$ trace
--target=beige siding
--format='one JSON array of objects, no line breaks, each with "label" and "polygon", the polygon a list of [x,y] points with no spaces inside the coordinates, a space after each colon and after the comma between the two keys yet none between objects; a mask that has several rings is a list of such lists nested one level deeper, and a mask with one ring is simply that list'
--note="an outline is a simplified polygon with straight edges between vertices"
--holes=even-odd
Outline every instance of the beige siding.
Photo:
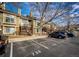
[{"label": "beige siding", "polygon": [[3,13],[0,13],[0,22],[4,21],[3,20]]},{"label": "beige siding", "polygon": [[[9,34],[11,33],[6,33],[5,31],[6,27],[8,27],[15,28],[15,32],[17,32],[18,32],[19,28],[19,20],[20,18],[16,16],[4,13],[3,14],[3,34]],[[13,17],[14,19],[14,23],[10,23],[6,22],[6,17]],[[17,33],[15,33],[15,34],[16,34]]]},{"label": "beige siding", "polygon": [[16,26],[15,27],[17,36],[19,33],[19,28],[21,21],[22,20],[18,17],[16,17]]},{"label": "beige siding", "polygon": [[3,17],[3,13],[0,13],[0,34],[2,34],[2,27]]}]

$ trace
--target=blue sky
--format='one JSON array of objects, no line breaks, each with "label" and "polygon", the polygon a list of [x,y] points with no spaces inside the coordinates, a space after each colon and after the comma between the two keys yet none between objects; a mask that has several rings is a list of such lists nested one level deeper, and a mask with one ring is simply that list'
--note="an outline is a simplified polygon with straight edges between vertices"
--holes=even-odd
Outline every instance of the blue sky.
[{"label": "blue sky", "polygon": [[[76,15],[74,14],[78,15],[79,13],[79,2],[72,2],[68,3],[69,2],[66,3],[59,8],[62,9],[60,8],[64,9],[66,7],[72,8],[70,12],[71,14]],[[30,8],[29,3],[23,2],[21,3],[17,3],[19,7],[20,5],[21,7],[21,11],[22,15],[29,15],[30,13]],[[18,10],[16,6],[15,6],[11,3],[6,3],[6,9],[14,13],[17,13]],[[54,20],[53,22],[54,22],[59,25],[59,24],[64,26],[67,22],[62,20],[61,17],[59,18]],[[79,18],[76,18],[76,21],[74,18],[74,22],[79,24]],[[34,14],[37,14],[39,18],[39,14],[36,10]],[[56,6],[52,5],[53,9],[55,7],[56,9],[56,7],[58,3],[57,2]]]},{"label": "blue sky", "polygon": [[[21,14],[24,15],[29,15],[30,11],[30,9],[28,3],[23,3],[22,1],[21,6],[22,4],[21,9]],[[18,10],[16,6],[11,3],[6,3],[6,9],[12,12],[17,14],[18,12]],[[18,7],[20,4],[21,3],[18,3]]]},{"label": "blue sky", "polygon": [[[72,6],[73,10],[72,8],[71,13],[77,13],[75,14],[79,13],[79,3],[74,2],[73,4],[73,2],[69,3],[68,2],[62,6],[61,9],[63,7],[64,10],[64,7],[69,7],[69,5]],[[20,5],[22,7],[21,10],[22,15],[29,15],[30,11],[30,8],[28,3],[22,2],[23,3],[18,3],[18,7]],[[18,10],[16,6],[15,6],[11,3],[6,3],[6,9],[12,12],[17,13]],[[54,7],[56,7],[55,5]],[[38,12],[37,14],[39,14]]]},{"label": "blue sky", "polygon": [[[78,15],[79,16],[79,2],[69,2],[71,3],[66,3],[65,7],[66,5],[67,7],[71,7],[70,13],[69,11],[68,14],[72,15],[70,14],[74,15]],[[69,20],[70,19],[65,19],[64,21],[63,21],[62,17],[59,18],[52,21],[60,26],[65,26],[67,23],[67,21],[65,21],[65,20]],[[75,17],[72,21],[72,18],[70,24],[79,24],[79,17],[76,18]],[[64,6],[63,6],[63,7],[64,7]]]}]

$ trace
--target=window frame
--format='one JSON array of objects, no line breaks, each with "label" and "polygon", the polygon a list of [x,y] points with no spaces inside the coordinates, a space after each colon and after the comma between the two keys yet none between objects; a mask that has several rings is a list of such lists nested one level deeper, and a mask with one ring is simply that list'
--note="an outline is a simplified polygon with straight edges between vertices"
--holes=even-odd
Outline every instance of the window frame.
[{"label": "window frame", "polygon": [[[13,17],[7,16],[5,20],[5,22],[11,24],[15,24],[15,18]],[[7,20],[8,20],[8,21],[7,22]]]}]

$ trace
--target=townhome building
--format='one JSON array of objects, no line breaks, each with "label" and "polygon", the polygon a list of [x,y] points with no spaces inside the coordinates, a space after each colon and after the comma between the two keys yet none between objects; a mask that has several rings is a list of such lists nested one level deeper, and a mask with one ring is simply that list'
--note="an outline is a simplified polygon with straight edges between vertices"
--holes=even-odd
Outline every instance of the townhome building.
[{"label": "townhome building", "polygon": [[[21,10],[22,9],[18,8],[18,14],[13,13],[5,9],[5,4],[1,4],[3,5],[0,5],[0,34],[4,34],[10,36],[23,35],[34,35],[46,33],[47,32],[42,30],[42,32],[39,26],[40,25],[40,21],[37,21],[39,20],[34,17],[33,16],[31,11],[29,16],[22,16],[21,14]],[[54,25],[50,24],[46,24],[41,27],[46,27],[45,31],[47,29],[54,29],[54,27],[51,27]]]},{"label": "townhome building", "polygon": [[18,8],[18,14],[13,13],[5,9],[5,4],[2,4],[0,7],[0,32],[3,34],[11,36],[12,35],[34,35],[37,29],[35,28],[36,24],[36,18],[32,16],[32,14],[31,12],[29,16],[22,16],[21,13],[21,9]]},{"label": "townhome building", "polygon": [[6,35],[7,34],[8,35],[12,35],[10,34],[14,35],[13,34],[15,35],[19,33],[17,33],[19,28],[20,20],[19,21],[20,17],[19,16],[13,13],[9,12],[5,10],[2,10],[1,8],[0,13],[0,21],[1,29],[2,33]]}]

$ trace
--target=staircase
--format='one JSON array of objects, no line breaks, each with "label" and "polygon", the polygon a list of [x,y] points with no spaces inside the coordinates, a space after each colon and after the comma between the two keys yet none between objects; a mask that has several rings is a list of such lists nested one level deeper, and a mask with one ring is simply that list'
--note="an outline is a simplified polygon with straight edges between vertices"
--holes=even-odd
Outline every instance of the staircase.
[{"label": "staircase", "polygon": [[20,29],[20,35],[31,35],[32,34],[30,30],[27,26],[21,26]]}]

